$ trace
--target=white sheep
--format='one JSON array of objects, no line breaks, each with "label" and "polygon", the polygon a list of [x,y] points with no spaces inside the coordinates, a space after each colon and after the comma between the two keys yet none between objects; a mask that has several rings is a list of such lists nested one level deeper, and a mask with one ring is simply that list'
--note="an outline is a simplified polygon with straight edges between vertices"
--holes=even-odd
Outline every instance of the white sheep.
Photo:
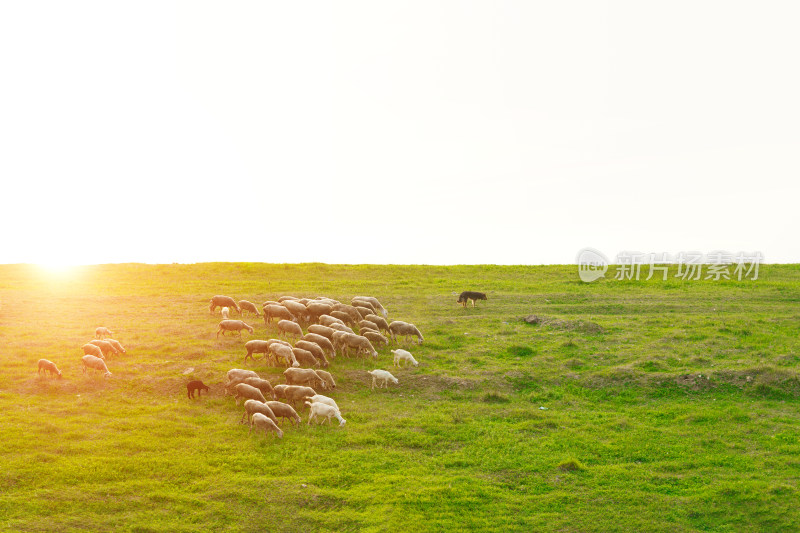
[{"label": "white sheep", "polygon": [[262,413],[257,412],[252,414],[250,432],[252,432],[254,426],[258,429],[263,429],[266,437],[269,431],[274,432],[278,438],[282,438],[283,432],[276,424],[275,422]]},{"label": "white sheep", "polygon": [[300,366],[294,354],[292,347],[277,342],[270,344],[269,349],[274,356],[277,363],[281,358],[285,361],[287,366],[291,365],[292,367],[296,368]]},{"label": "white sheep", "polygon": [[371,390],[374,390],[376,382],[377,380],[379,389],[383,384],[384,388],[388,388],[388,382],[390,381],[396,385],[399,381],[389,372],[384,370],[376,369],[368,372],[372,377],[372,385]]},{"label": "white sheep", "polygon": [[118,353],[126,354],[126,351],[122,345],[116,340],[110,338],[106,338],[105,341],[111,343],[114,348],[117,354]]},{"label": "white sheep", "polygon": [[101,339],[105,337],[109,337],[113,336],[113,334],[108,328],[104,327],[97,327],[96,330],[96,338]]},{"label": "white sheep", "polygon": [[245,418],[247,418],[250,424],[250,417],[255,413],[261,413],[274,421],[277,425],[277,419],[271,408],[268,405],[257,400],[249,399],[244,402],[244,412],[240,423],[244,423]]},{"label": "white sheep", "polygon": [[402,349],[390,350],[394,355],[394,367],[401,367],[400,362],[405,361],[412,364],[414,366],[418,366],[418,363],[410,352]]},{"label": "white sheep", "polygon": [[103,371],[106,378],[112,375],[108,369],[103,359],[97,357],[93,355],[87,355],[82,356],[83,370],[85,374],[87,367],[90,368]]},{"label": "white sheep", "polygon": [[51,377],[56,374],[58,378],[62,377],[61,371],[57,368],[56,364],[48,360],[44,359],[40,359],[38,362],[38,369],[37,374],[39,374],[43,371],[45,372],[45,376],[49,371]]},{"label": "white sheep", "polygon": [[100,359],[105,359],[102,351],[100,347],[93,344],[88,343],[84,345],[83,344],[82,349],[83,353],[87,355],[91,355],[96,357]]},{"label": "white sheep", "polygon": [[224,320],[228,320],[229,319],[230,311],[228,307],[222,307],[221,311],[221,315]]},{"label": "white sheep", "polygon": [[309,417],[308,424],[309,426],[314,418],[324,418],[330,425],[330,420],[333,416],[340,422],[339,426],[345,426],[346,420],[342,418],[339,409],[325,403],[305,401],[305,405],[309,407]]},{"label": "white sheep", "polygon": [[224,320],[219,323],[219,328],[217,332],[217,339],[220,333],[224,335],[226,331],[235,332],[241,337],[241,329],[247,329],[252,335],[254,328],[240,320]]}]

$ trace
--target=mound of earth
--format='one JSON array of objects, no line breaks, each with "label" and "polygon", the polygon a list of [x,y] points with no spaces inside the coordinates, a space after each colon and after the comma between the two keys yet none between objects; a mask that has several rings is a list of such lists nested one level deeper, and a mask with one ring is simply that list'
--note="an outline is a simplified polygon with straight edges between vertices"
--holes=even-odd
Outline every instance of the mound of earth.
[{"label": "mound of earth", "polygon": [[606,329],[594,322],[583,320],[569,320],[532,314],[522,318],[527,324],[542,325],[557,329],[582,331],[588,333],[605,333]]}]

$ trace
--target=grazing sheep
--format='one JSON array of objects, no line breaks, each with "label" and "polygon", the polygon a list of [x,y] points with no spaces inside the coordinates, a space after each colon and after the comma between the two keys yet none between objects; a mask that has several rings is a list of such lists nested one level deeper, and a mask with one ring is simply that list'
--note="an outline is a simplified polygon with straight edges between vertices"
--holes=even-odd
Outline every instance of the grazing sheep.
[{"label": "grazing sheep", "polygon": [[109,337],[113,336],[113,334],[108,328],[104,327],[97,327],[96,330],[96,338],[98,339],[102,339],[105,337]]},{"label": "grazing sheep", "polygon": [[250,416],[255,413],[260,413],[270,418],[273,422],[278,423],[277,419],[271,408],[268,405],[257,400],[248,399],[244,403],[244,412],[240,423],[244,423],[245,417],[250,424]]},{"label": "grazing sheep", "polygon": [[292,300],[286,300],[281,303],[293,315],[303,322],[309,322],[309,315],[306,306],[298,301]]},{"label": "grazing sheep", "polygon": [[352,300],[357,301],[367,302],[371,304],[376,310],[380,311],[384,318],[387,317],[388,313],[387,311],[376,298],[372,297],[355,296]]},{"label": "grazing sheep", "polygon": [[322,348],[318,344],[304,340],[300,340],[295,343],[296,348],[305,350],[311,353],[320,363],[322,367],[328,367],[329,363]]},{"label": "grazing sheep", "polygon": [[316,391],[312,388],[305,386],[289,385],[285,385],[285,389],[283,389],[283,394],[287,401],[291,402],[294,407],[297,401],[305,401],[306,398],[316,395]]},{"label": "grazing sheep", "polygon": [[347,345],[346,338],[354,334],[347,332],[340,331],[336,331],[333,336],[333,344],[334,348],[337,352],[341,351],[343,355],[347,355]]},{"label": "grazing sheep", "polygon": [[323,336],[313,333],[308,333],[301,338],[304,340],[318,344],[324,351],[330,354],[332,358],[335,358],[335,353],[333,345],[329,339]]},{"label": "grazing sheep", "polygon": [[268,304],[263,307],[264,316],[263,317],[265,324],[270,324],[273,318],[294,321],[295,317],[287,308],[282,305]]},{"label": "grazing sheep", "polygon": [[[335,312],[340,312],[344,313],[348,315],[353,324],[357,323],[362,317],[358,311],[354,306],[346,304],[335,304],[333,308],[331,316],[337,316],[332,313]],[[349,322],[345,320],[345,323],[349,324]]]},{"label": "grazing sheep", "polygon": [[390,331],[392,340],[396,342],[396,335],[403,335],[407,341],[409,336],[417,336],[419,344],[422,344],[424,340],[419,330],[412,324],[400,321],[393,321],[389,326],[389,331]]},{"label": "grazing sheep", "polygon": [[365,320],[373,322],[379,329],[379,331],[385,331],[388,333],[390,332],[388,324],[385,319],[376,315],[366,315]]},{"label": "grazing sheep", "polygon": [[99,370],[104,372],[104,378],[112,375],[106,366],[104,360],[93,355],[86,354],[82,357],[83,369],[83,373],[87,372],[86,371],[87,367],[92,369]]},{"label": "grazing sheep", "polygon": [[318,359],[309,351],[298,347],[294,347],[293,352],[296,360],[301,367],[319,367],[320,363]]},{"label": "grazing sheep", "polygon": [[114,347],[111,343],[103,340],[96,339],[88,342],[98,347],[99,347],[104,357],[104,358],[113,354],[118,353]]},{"label": "grazing sheep", "polygon": [[327,386],[324,379],[313,369],[305,368],[287,368],[284,372],[287,385],[307,385],[313,388],[320,388],[324,390]]},{"label": "grazing sheep", "polygon": [[232,369],[227,372],[226,377],[226,381],[225,386],[226,390],[235,385],[244,381],[246,378],[251,377],[259,378],[260,376],[255,372],[250,370],[240,369]]},{"label": "grazing sheep", "polygon": [[330,425],[330,420],[333,416],[340,422],[339,426],[345,426],[346,420],[342,418],[338,409],[330,405],[324,403],[305,401],[305,405],[309,407],[309,417],[308,426],[315,417],[325,419]]},{"label": "grazing sheep", "polygon": [[312,403],[323,403],[331,406],[339,410],[339,408],[335,401],[331,398],[323,395],[317,394],[317,395],[310,397],[309,400]]},{"label": "grazing sheep", "polygon": [[117,352],[117,353],[126,354],[126,351],[122,345],[116,340],[110,338],[106,338],[105,341],[111,343]]},{"label": "grazing sheep", "polygon": [[249,358],[255,360],[254,353],[259,353],[264,354],[265,358],[266,358],[269,352],[269,347],[271,343],[264,340],[260,340],[254,339],[245,343],[246,354],[244,359],[245,363]]},{"label": "grazing sheep", "polygon": [[236,401],[237,406],[240,398],[258,400],[262,402],[267,402],[262,392],[257,388],[252,386],[245,383],[238,383],[234,388],[235,392],[234,396]]},{"label": "grazing sheep", "polygon": [[370,314],[377,314],[377,312],[374,308],[370,307],[365,307],[364,303],[359,302],[358,305],[353,305],[358,312],[362,319],[366,316]]},{"label": "grazing sheep", "polygon": [[210,388],[200,380],[194,380],[187,383],[187,397],[193,400],[195,391],[196,391],[199,398],[201,395],[201,390],[205,390],[208,394]]},{"label": "grazing sheep", "polygon": [[270,430],[275,433],[278,438],[282,438],[283,432],[276,424],[275,422],[263,414],[255,411],[252,416],[250,428],[251,433],[254,427],[265,430],[264,431],[266,437]]},{"label": "grazing sheep", "polygon": [[273,301],[269,300],[271,301],[267,301],[262,304],[262,309],[268,305],[270,305],[283,306],[283,304],[281,302],[277,301]]},{"label": "grazing sheep", "polygon": [[276,395],[272,386],[269,381],[261,378],[253,377],[247,377],[241,382],[243,383],[259,389],[265,397],[269,397],[276,400]]},{"label": "grazing sheep", "polygon": [[285,295],[278,298],[278,301],[282,303],[287,300],[297,301],[299,298],[294,296],[286,295]]},{"label": "grazing sheep", "polygon": [[273,412],[276,418],[287,418],[293,425],[298,424],[302,421],[293,407],[285,403],[277,401],[269,401],[265,403]]},{"label": "grazing sheep", "polygon": [[251,302],[244,300],[238,301],[238,305],[241,310],[241,314],[244,315],[244,311],[251,312],[257,316],[261,316],[255,304]]},{"label": "grazing sheep", "polygon": [[369,320],[363,319],[358,322],[359,330],[363,332],[365,330],[372,330],[376,332],[380,331],[378,326],[376,323]]},{"label": "grazing sheep", "polygon": [[336,384],[332,376],[329,372],[322,370],[316,370],[316,373],[325,381],[325,386],[321,388],[332,390],[336,388]]},{"label": "grazing sheep", "polygon": [[345,325],[342,320],[334,317],[327,314],[323,314],[318,317],[318,323],[324,326],[329,326],[330,328],[331,324],[337,323],[343,325]]},{"label": "grazing sheep", "polygon": [[379,332],[367,329],[361,332],[362,336],[366,337],[370,342],[378,346],[388,346],[389,340]]},{"label": "grazing sheep", "polygon": [[270,346],[270,352],[275,355],[276,364],[282,359],[285,361],[287,366],[298,367],[300,366],[298,361],[296,359],[292,348],[293,347],[278,343],[272,343]]},{"label": "grazing sheep", "polygon": [[88,343],[82,346],[82,350],[84,354],[91,355],[101,359],[105,359],[102,351],[100,347],[96,346],[96,345]]},{"label": "grazing sheep", "polygon": [[42,371],[44,371],[46,376],[49,371],[50,376],[56,375],[58,378],[62,378],[62,373],[57,367],[55,363],[45,359],[40,359],[38,362],[38,367],[37,374],[41,374]]},{"label": "grazing sheep", "polygon": [[357,348],[357,354],[363,353],[366,355],[370,355],[376,360],[378,356],[378,353],[367,338],[359,335],[349,335],[345,338],[348,348]]},{"label": "grazing sheep", "polygon": [[467,303],[471,301],[473,307],[475,307],[475,302],[478,300],[487,300],[487,297],[485,293],[478,292],[474,291],[463,291],[460,295],[458,299],[457,303],[461,303],[463,307],[467,307]]},{"label": "grazing sheep", "polygon": [[347,332],[353,334],[355,333],[353,329],[345,325],[337,323],[333,323],[328,326],[336,331],[340,331]]},{"label": "grazing sheep", "polygon": [[280,334],[287,336],[291,334],[295,339],[300,339],[303,335],[302,328],[296,322],[288,320],[280,320],[278,323],[278,329]]},{"label": "grazing sheep", "polygon": [[401,349],[391,350],[394,355],[394,367],[398,367],[402,366],[399,363],[403,361],[410,363],[414,366],[418,366],[418,362],[416,361],[411,353],[405,350]]},{"label": "grazing sheep", "polygon": [[381,384],[386,388],[388,388],[388,382],[390,381],[397,385],[398,381],[392,374],[385,370],[376,369],[368,372],[372,377],[372,386],[371,390],[374,390],[376,382],[378,382],[378,386],[380,389]]},{"label": "grazing sheep", "polygon": [[[336,318],[343,322],[346,325],[353,327],[359,321],[353,319],[349,314],[343,311],[333,310],[330,314],[331,317]],[[360,321],[360,315],[359,318]]]},{"label": "grazing sheep", "polygon": [[224,335],[226,331],[237,332],[239,337],[241,337],[241,329],[247,329],[251,335],[254,331],[254,328],[240,320],[224,320],[219,323],[219,328],[217,332],[217,339],[220,333]]},{"label": "grazing sheep", "polygon": [[327,338],[331,341],[333,340],[333,334],[335,330],[327,326],[316,324],[309,325],[307,329],[309,333],[314,333],[323,336]]},{"label": "grazing sheep", "polygon": [[309,316],[309,321],[317,322],[320,316],[327,314],[333,309],[332,305],[325,303],[317,301],[310,301],[307,306],[307,312]]},{"label": "grazing sheep", "polygon": [[230,312],[228,307],[222,307],[221,310],[221,315],[224,320],[230,319],[229,318],[230,316]]},{"label": "grazing sheep", "polygon": [[217,295],[211,298],[209,307],[210,311],[210,314],[213,314],[216,307],[225,307],[234,308],[237,312],[241,314],[241,310],[238,306],[237,302],[233,298],[226,296]]}]

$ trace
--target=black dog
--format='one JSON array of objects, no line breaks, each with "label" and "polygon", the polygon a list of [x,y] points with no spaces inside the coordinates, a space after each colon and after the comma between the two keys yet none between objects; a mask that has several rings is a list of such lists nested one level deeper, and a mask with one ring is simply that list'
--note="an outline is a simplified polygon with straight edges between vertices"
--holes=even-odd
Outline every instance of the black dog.
[{"label": "black dog", "polygon": [[204,384],[199,379],[194,381],[190,381],[187,385],[187,396],[193,400],[195,391],[197,391],[198,397],[202,396],[201,395],[201,390],[205,390],[208,394],[210,388]]},{"label": "black dog", "polygon": [[470,291],[464,291],[459,295],[458,303],[461,303],[463,307],[466,307],[468,301],[472,301],[472,306],[475,307],[475,300],[487,300],[486,294],[480,292]]}]

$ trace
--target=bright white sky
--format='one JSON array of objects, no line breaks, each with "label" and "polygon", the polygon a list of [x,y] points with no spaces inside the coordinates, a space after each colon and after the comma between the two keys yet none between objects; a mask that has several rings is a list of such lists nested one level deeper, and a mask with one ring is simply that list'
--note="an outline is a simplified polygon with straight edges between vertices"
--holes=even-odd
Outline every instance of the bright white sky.
[{"label": "bright white sky", "polygon": [[797,67],[800,5],[796,2],[676,1],[503,1],[137,2],[3,2],[0,6],[0,169],[3,185],[1,262],[69,263],[235,261],[361,263],[573,263],[580,248],[591,246],[612,257],[619,252],[761,251],[767,262],[800,262],[800,208],[800,71]]}]

